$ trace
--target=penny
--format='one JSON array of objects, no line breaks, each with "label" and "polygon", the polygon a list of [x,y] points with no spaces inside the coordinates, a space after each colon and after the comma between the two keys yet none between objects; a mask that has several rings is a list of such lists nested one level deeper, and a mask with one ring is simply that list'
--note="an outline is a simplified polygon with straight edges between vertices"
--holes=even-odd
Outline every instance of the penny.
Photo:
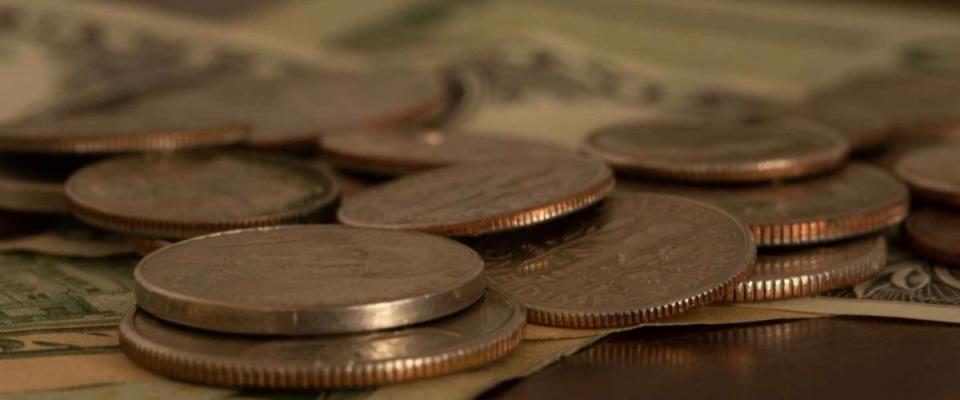
[{"label": "penny", "polygon": [[923,208],[910,214],[904,225],[904,242],[910,250],[922,257],[953,266],[960,266],[960,214],[948,210],[932,208]]},{"label": "penny", "polygon": [[858,283],[878,273],[886,264],[886,240],[881,236],[797,250],[789,250],[760,253],[750,275],[726,293],[726,300],[736,302],[765,301],[807,296]]},{"label": "penny", "polygon": [[245,230],[213,234],[180,242],[155,251],[142,260],[135,271],[137,306],[164,320],[188,326],[227,333],[300,335],[357,332],[396,327],[443,317],[468,307],[484,294],[483,263],[474,251],[449,239],[420,233],[364,229],[330,225],[311,225]]},{"label": "penny", "polygon": [[960,206],[960,177],[957,173],[960,168],[960,145],[930,147],[912,151],[901,157],[894,168],[898,176],[906,182],[917,197],[926,200],[954,206]]},{"label": "penny", "polygon": [[19,157],[5,156],[0,159],[0,208],[13,211],[38,213],[59,214],[69,213],[64,192],[64,182],[69,174],[76,168],[72,165],[68,165],[45,159],[34,159],[30,157]]},{"label": "penny", "polygon": [[698,182],[753,182],[788,179],[810,175],[836,168],[845,160],[849,149],[844,139],[835,132],[823,126],[805,121],[785,119],[751,124],[717,120],[675,118],[628,122],[605,127],[595,131],[584,141],[583,150],[604,159],[617,170],[649,177]]},{"label": "penny", "polygon": [[529,323],[576,328],[603,328],[629,326],[665,318],[720,299],[730,287],[746,276],[754,262],[756,250],[750,231],[730,214],[710,205],[674,196],[651,194],[620,194],[614,195],[603,203],[574,216],[518,231],[480,237],[465,241],[485,259],[488,287],[515,299],[527,308]]},{"label": "penny", "polygon": [[404,131],[400,132],[380,130],[367,132],[351,132],[343,134],[323,136],[320,142],[321,150],[342,168],[363,172],[384,175],[400,175],[416,171],[462,163],[517,159],[529,159],[570,155],[570,151],[554,146],[500,137],[493,134],[468,133],[452,131],[432,130]]},{"label": "penny", "polygon": [[339,221],[346,225],[390,229],[416,230],[447,236],[471,236],[513,229],[536,224],[574,212],[601,200],[615,186],[612,171],[600,161],[581,157],[545,158],[536,161],[518,160],[466,164],[433,170],[405,177],[367,190],[345,200],[337,213]]},{"label": "penny", "polygon": [[442,319],[415,326],[359,334],[298,337],[270,337],[224,334],[195,330],[165,322],[142,311],[137,311],[126,316],[119,326],[120,348],[132,361],[149,370],[175,379],[205,384],[269,388],[336,388],[381,385],[448,374],[484,365],[504,357],[521,343],[525,316],[523,309],[499,294],[488,292],[482,299],[464,311]]},{"label": "penny", "polygon": [[162,238],[184,238],[212,232],[241,228],[315,221],[331,210],[339,196],[339,191],[331,176],[301,161],[281,156],[242,151],[197,151],[191,152],[123,156],[102,161],[82,168],[66,181],[65,191],[71,211],[81,220],[97,227],[129,235]]},{"label": "penny", "polygon": [[759,247],[765,247],[822,243],[871,233],[899,223],[907,215],[909,199],[907,188],[897,179],[879,169],[859,163],[853,163],[833,174],[776,185],[731,187],[695,187],[661,183],[620,181],[619,187],[625,191],[656,192],[680,195],[710,203],[728,211],[739,218],[750,227]]}]

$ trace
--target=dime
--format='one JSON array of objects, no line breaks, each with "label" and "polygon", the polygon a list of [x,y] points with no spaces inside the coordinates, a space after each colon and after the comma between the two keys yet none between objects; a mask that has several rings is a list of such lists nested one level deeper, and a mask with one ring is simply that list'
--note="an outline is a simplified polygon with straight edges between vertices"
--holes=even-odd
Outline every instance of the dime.
[{"label": "dime", "polygon": [[483,263],[474,251],[449,239],[418,233],[353,228],[334,225],[310,225],[243,230],[202,236],[165,247],[145,257],[135,269],[137,306],[162,319],[184,325],[221,332],[253,334],[326,334],[367,331],[402,326],[443,317],[468,307],[484,294]]},{"label": "dime", "polygon": [[92,164],[79,170],[68,179],[65,190],[70,209],[80,219],[92,225],[109,230],[132,235],[160,238],[184,238],[212,232],[241,228],[314,221],[335,206],[339,191],[331,176],[299,160],[273,155],[242,151],[221,152],[199,151],[191,152],[122,156]]},{"label": "dime", "polygon": [[960,164],[960,146],[938,146],[913,151],[900,158],[895,168],[897,175],[907,183],[918,198],[954,206],[960,206]]},{"label": "dime", "polygon": [[15,157],[7,156],[0,159],[0,208],[13,211],[43,213],[64,214],[69,212],[64,194],[64,182],[69,174],[76,168],[71,165],[63,165],[52,160],[43,159],[35,160],[29,157]]},{"label": "dime", "polygon": [[605,160],[618,170],[650,177],[701,182],[751,182],[787,179],[805,176],[836,168],[844,161],[849,149],[844,139],[835,132],[818,124],[798,120],[782,119],[753,123],[700,119],[684,119],[674,118],[623,123],[602,128],[592,133],[584,142],[584,150]]},{"label": "dime", "polygon": [[909,194],[905,186],[895,178],[876,168],[859,163],[852,163],[834,174],[777,185],[732,187],[697,187],[665,184],[620,181],[618,187],[631,192],[657,192],[681,195],[713,204],[730,212],[750,227],[759,246],[764,247],[821,243],[871,233],[899,223],[908,213]]},{"label": "dime", "polygon": [[196,330],[167,323],[139,310],[130,314],[120,324],[120,347],[129,358],[144,368],[172,378],[205,384],[270,388],[333,388],[381,385],[447,374],[480,366],[504,357],[521,343],[525,316],[523,309],[497,293],[488,292],[482,299],[464,311],[442,319],[410,327],[359,334],[328,336],[290,337],[270,337],[221,334]]},{"label": "dime", "polygon": [[322,137],[320,143],[321,150],[334,160],[336,164],[344,168],[361,172],[385,175],[399,175],[420,170],[462,163],[515,159],[523,159],[528,160],[533,158],[565,156],[572,153],[561,148],[549,145],[510,139],[489,134],[466,133],[436,130],[405,131],[401,132],[380,130],[367,132],[352,132]]},{"label": "dime", "polygon": [[378,228],[416,230],[448,236],[470,236],[513,229],[536,224],[579,210],[602,199],[615,186],[612,171],[600,161],[578,157],[540,159],[535,162],[518,160],[484,163],[473,163],[433,170],[409,176],[367,190],[343,201],[337,215],[340,222],[347,225]]},{"label": "dime", "polygon": [[740,302],[773,300],[807,296],[858,283],[878,273],[886,264],[886,242],[882,236],[863,239],[798,250],[787,250],[759,254],[750,276],[738,284],[726,293],[726,300]]},{"label": "dime", "polygon": [[911,250],[921,256],[939,262],[954,266],[960,266],[960,214],[946,210],[931,208],[924,208],[910,214],[906,221],[904,231],[904,241]]},{"label": "dime", "polygon": [[674,196],[619,193],[603,203],[574,216],[527,229],[466,240],[485,260],[488,287],[515,299],[527,308],[529,323],[578,328],[601,328],[630,326],[668,317],[722,298],[727,289],[746,276],[755,259],[755,246],[749,230],[728,213],[706,204]]}]

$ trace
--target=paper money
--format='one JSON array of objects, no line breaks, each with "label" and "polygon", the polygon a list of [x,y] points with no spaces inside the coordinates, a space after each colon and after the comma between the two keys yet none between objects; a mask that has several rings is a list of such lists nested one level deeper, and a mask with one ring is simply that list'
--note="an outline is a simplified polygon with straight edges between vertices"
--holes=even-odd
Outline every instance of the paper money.
[{"label": "paper money", "polygon": [[75,221],[67,220],[49,229],[18,236],[6,237],[0,240],[0,252],[27,251],[50,255],[91,258],[107,257],[134,253],[135,249],[130,241],[125,237],[115,234],[97,230]]}]

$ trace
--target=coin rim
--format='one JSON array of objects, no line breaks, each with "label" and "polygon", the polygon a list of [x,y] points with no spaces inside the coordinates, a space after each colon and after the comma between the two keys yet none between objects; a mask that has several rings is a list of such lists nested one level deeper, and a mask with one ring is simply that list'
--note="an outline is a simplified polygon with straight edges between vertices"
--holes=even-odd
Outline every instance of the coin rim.
[{"label": "coin rim", "polygon": [[[880,235],[874,238],[860,239],[873,241],[872,248],[865,254],[855,259],[844,262],[830,270],[824,270],[808,273],[792,274],[775,278],[755,280],[749,276],[726,293],[725,301],[739,303],[743,302],[766,301],[808,296],[858,283],[876,274],[886,265],[887,247],[885,239]],[[772,264],[784,264],[790,261],[777,261]]]},{"label": "coin rim", "polygon": [[[133,327],[133,318],[140,310],[133,310],[126,315],[119,325],[119,346],[122,352],[135,363],[147,369],[172,378],[206,384],[249,387],[302,389],[315,388],[346,388],[388,384],[448,374],[484,365],[504,357],[521,344],[525,328],[525,312],[523,306],[501,295],[503,301],[513,306],[516,312],[484,342],[477,343],[474,337],[470,346],[452,351],[440,351],[433,354],[357,363],[352,362],[330,367],[315,366],[306,368],[272,367],[255,361],[237,362],[224,357],[200,356],[155,344],[140,336]],[[484,296],[501,296],[496,293],[488,293]]]},{"label": "coin rim", "polygon": [[[190,222],[151,218],[132,215],[114,214],[86,203],[75,195],[71,189],[82,172],[103,164],[151,156],[151,154],[134,154],[109,158],[86,166],[78,170],[68,178],[64,185],[64,191],[70,212],[79,219],[91,225],[115,232],[131,235],[168,239],[182,239],[215,232],[274,225],[294,224],[311,222],[338,206],[341,193],[338,182],[328,169],[313,167],[299,160],[278,155],[244,150],[232,150],[221,154],[227,154],[266,159],[273,164],[281,164],[288,170],[310,175],[311,180],[322,181],[314,177],[322,177],[329,189],[309,205],[304,206],[300,209],[264,216],[251,217],[233,220]],[[190,152],[172,153],[166,156],[175,157],[191,154]]]},{"label": "coin rim", "polygon": [[932,212],[936,211],[943,212],[947,211],[933,208],[924,208],[915,211],[908,216],[903,228],[903,242],[912,252],[923,258],[953,266],[960,266],[960,251],[950,251],[937,244],[936,241],[927,239],[917,234],[914,224],[910,221],[916,221],[917,215],[921,215],[925,212]]},{"label": "coin rim", "polygon": [[913,195],[918,198],[933,202],[954,206],[960,206],[960,190],[951,189],[949,184],[943,183],[937,179],[911,172],[909,164],[929,159],[932,154],[936,153],[954,151],[959,155],[955,158],[960,159],[960,146],[931,146],[913,150],[900,157],[894,168],[896,175],[905,182],[911,190]]},{"label": "coin rim", "polygon": [[[134,293],[138,307],[161,319],[181,325],[217,332],[256,335],[304,335],[352,333],[399,327],[441,318],[466,309],[482,297],[486,286],[482,259],[469,247],[452,240],[428,234],[390,230],[376,230],[329,224],[316,225],[294,225],[235,230],[204,235],[168,245],[151,252],[139,261],[134,271]],[[169,250],[224,236],[245,235],[269,232],[298,230],[310,235],[322,235],[324,230],[385,233],[391,235],[409,235],[463,249],[476,257],[476,270],[474,276],[445,291],[411,297],[377,301],[373,303],[329,306],[323,309],[309,306],[257,306],[203,298],[170,290],[149,281],[142,275],[146,265]]]},{"label": "coin rim", "polygon": [[108,154],[134,152],[159,152],[232,145],[241,143],[246,140],[251,127],[247,124],[234,123],[222,125],[191,129],[175,129],[106,135],[92,135],[72,136],[68,134],[19,137],[6,136],[1,133],[7,128],[0,128],[0,150],[5,151],[50,154]]}]

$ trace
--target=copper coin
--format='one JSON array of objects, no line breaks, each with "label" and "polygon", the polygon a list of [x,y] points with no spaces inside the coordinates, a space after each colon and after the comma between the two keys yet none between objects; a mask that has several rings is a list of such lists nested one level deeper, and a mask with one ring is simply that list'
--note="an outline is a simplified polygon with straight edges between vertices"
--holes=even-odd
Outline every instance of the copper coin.
[{"label": "copper coin", "polygon": [[297,337],[271,337],[221,334],[191,329],[162,321],[142,311],[137,311],[124,318],[120,325],[120,348],[132,361],[149,370],[171,378],[204,384],[269,388],[336,388],[381,385],[448,374],[484,365],[506,356],[521,343],[525,316],[523,309],[499,294],[488,292],[480,301],[463,311],[448,317],[416,326],[358,334]]},{"label": "copper coin", "polygon": [[68,179],[65,190],[71,211],[80,219],[92,225],[124,234],[161,238],[184,238],[212,232],[241,228],[315,221],[335,206],[339,191],[331,176],[299,160],[280,156],[242,151],[199,151],[191,152],[122,156],[92,164],[79,170]]},{"label": "copper coin", "polygon": [[541,158],[535,161],[515,160],[486,163],[472,163],[438,169],[408,176],[367,190],[345,200],[337,215],[340,222],[347,225],[377,228],[415,230],[449,236],[471,236],[513,229],[536,224],[582,209],[602,199],[615,186],[612,171],[603,163],[597,160],[579,157]]},{"label": "copper coin", "polygon": [[321,150],[339,166],[355,171],[386,175],[399,175],[420,170],[470,162],[480,162],[502,160],[565,156],[572,153],[556,146],[512,139],[495,135],[434,130],[406,131],[382,131],[352,132],[341,134],[324,136],[320,142]]},{"label": "copper coin", "polygon": [[876,274],[886,266],[886,240],[881,236],[860,239],[798,250],[788,250],[760,253],[749,277],[727,292],[725,300],[738,302],[765,301],[807,296],[858,283]]},{"label": "copper coin", "polygon": [[960,165],[960,146],[939,146],[912,151],[900,158],[895,168],[897,175],[907,183],[917,197],[927,200],[960,207]]},{"label": "copper coin", "polygon": [[358,332],[403,326],[447,316],[471,305],[484,294],[483,263],[474,251],[452,240],[420,233],[353,228],[335,225],[307,225],[253,229],[207,235],[173,244],[150,254],[140,262],[135,271],[137,306],[164,320],[192,327],[228,333],[301,335]]},{"label": "copper coin", "polygon": [[582,328],[602,328],[628,326],[665,318],[720,299],[730,287],[746,276],[754,261],[756,250],[750,231],[727,212],[706,204],[674,196],[623,193],[614,195],[602,204],[576,215],[539,226],[517,231],[481,237],[465,241],[485,259],[488,286],[515,299],[527,308],[529,321],[536,324]]},{"label": "copper coin", "polygon": [[765,247],[821,243],[871,233],[896,224],[907,216],[909,199],[908,190],[899,180],[877,168],[858,163],[852,164],[833,174],[778,185],[731,187],[698,187],[657,183],[622,182],[617,186],[629,192],[658,192],[685,196],[713,204],[734,214],[750,227],[759,246]]},{"label": "copper coin", "polygon": [[849,149],[846,141],[835,132],[820,125],[803,121],[785,119],[753,124],[716,120],[675,118],[630,122],[605,127],[593,132],[584,142],[584,150],[605,160],[618,170],[650,177],[699,182],[751,182],[777,180],[801,177],[836,168],[845,160]]},{"label": "copper coin", "polygon": [[922,257],[953,266],[960,266],[960,214],[949,210],[930,208],[924,208],[910,214],[904,226],[904,241],[911,250]]},{"label": "copper coin", "polygon": [[129,238],[130,243],[136,252],[142,256],[145,256],[153,252],[170,245],[174,243],[168,240],[155,238],[133,236]]},{"label": "copper coin", "polygon": [[74,166],[67,166],[48,160],[32,160],[27,157],[8,157],[0,157],[0,209],[24,212],[59,214],[69,213],[66,198],[64,194],[64,183],[68,175],[74,170]]}]

